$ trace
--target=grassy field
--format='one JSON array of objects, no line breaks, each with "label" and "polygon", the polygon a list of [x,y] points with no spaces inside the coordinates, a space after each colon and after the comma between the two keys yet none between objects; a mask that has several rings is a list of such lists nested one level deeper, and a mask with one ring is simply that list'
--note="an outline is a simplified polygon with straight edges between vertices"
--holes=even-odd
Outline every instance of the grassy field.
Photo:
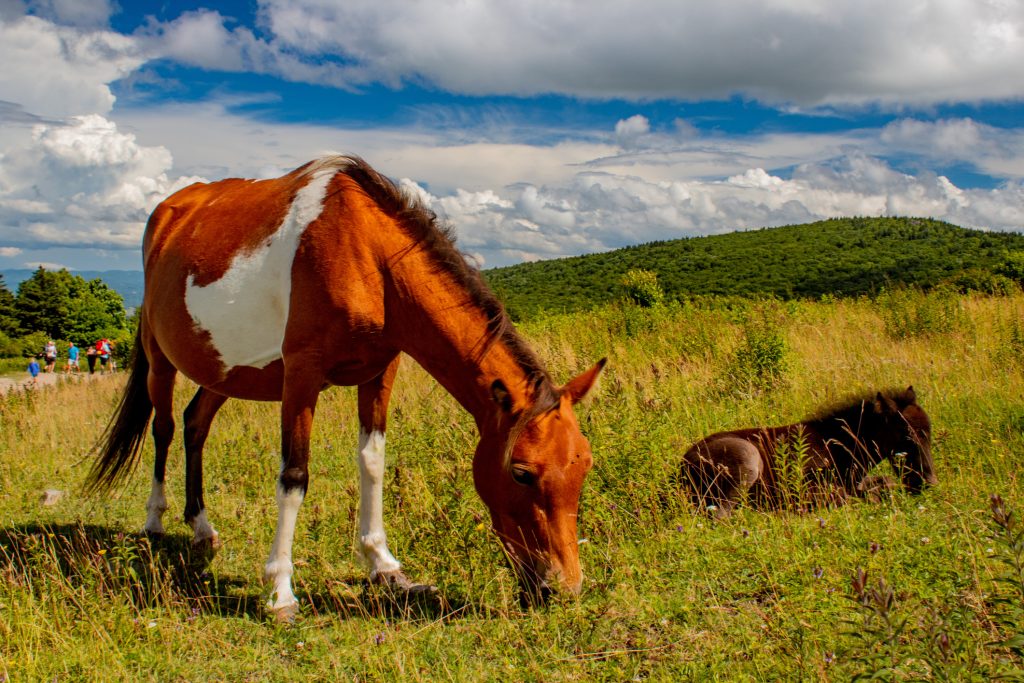
[{"label": "grassy field", "polygon": [[[524,611],[471,481],[472,421],[432,380],[410,362],[403,370],[393,403],[385,500],[390,545],[412,579],[437,584],[440,598],[407,603],[366,584],[355,553],[358,496],[355,393],[350,389],[327,390],[318,407],[310,488],[295,537],[296,585],[304,610],[294,626],[278,625],[264,615],[260,577],[273,532],[278,458],[276,404],[229,402],[215,422],[205,456],[208,510],[226,545],[210,565],[188,556],[190,531],[180,522],[183,481],[180,442],[169,465],[169,537],[152,545],[134,534],[144,522],[149,473],[141,470],[116,496],[90,499],[79,495],[91,449],[116,401],[123,377],[11,395],[0,400],[0,670],[2,680],[692,680],[841,680],[874,675],[893,680],[979,680],[1020,677],[1024,647],[1024,542],[1019,534],[1024,500],[1019,461],[1024,452],[1024,295],[987,299],[899,291],[875,300],[703,303],[654,309],[610,306],[588,313],[535,320],[521,326],[557,379],[565,379],[607,354],[610,363],[595,398],[578,410],[596,457],[584,490],[580,523],[585,593]],[[683,451],[703,434],[740,426],[791,422],[847,394],[912,384],[933,420],[938,486],[917,497],[901,493],[879,504],[856,502],[844,508],[768,513],[743,507],[727,522],[715,522],[690,507],[671,482]],[[66,492],[54,505],[40,500],[48,488]],[[192,393],[181,387],[178,396],[181,410]],[[993,515],[990,493],[1005,501]]]}]

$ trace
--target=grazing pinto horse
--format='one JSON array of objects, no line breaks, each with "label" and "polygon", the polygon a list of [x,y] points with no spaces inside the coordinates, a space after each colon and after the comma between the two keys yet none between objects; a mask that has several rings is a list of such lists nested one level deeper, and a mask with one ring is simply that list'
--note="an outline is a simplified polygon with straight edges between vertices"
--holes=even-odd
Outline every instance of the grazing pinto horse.
[{"label": "grazing pinto horse", "polygon": [[517,332],[475,268],[469,267],[433,214],[357,157],[330,157],[311,162],[280,178],[268,180],[231,179],[186,187],[160,204],[150,217],[144,240],[145,292],[130,379],[89,478],[92,489],[108,488],[122,481],[134,467],[152,414],[155,463],[145,531],[163,534],[165,464],[174,429],[171,396],[178,371],[201,386],[184,413],[186,473],[185,521],[194,529],[194,543],[215,550],[220,541],[204,510],[201,453],[215,414],[228,398],[281,401],[282,463],[277,491],[279,518],[264,577],[273,586],[270,607],[283,620],[293,618],[298,605],[291,586],[293,534],[299,509],[307,490],[310,431],[319,393],[329,385],[358,385],[360,499],[360,543],[372,580],[407,589],[413,587],[388,549],[382,518],[386,410],[402,351],[418,362],[474,416],[481,437],[473,462],[474,482],[523,584],[536,595],[556,586],[576,593],[582,579],[577,546],[577,511],[583,480],[593,463],[589,444],[581,433],[572,406],[593,387],[604,360],[558,389]]},{"label": "grazing pinto horse", "polygon": [[803,422],[779,427],[744,429],[714,434],[693,445],[683,457],[682,480],[690,482],[696,503],[709,506],[720,519],[728,517],[742,494],[749,490],[754,499],[770,507],[777,507],[781,501],[779,453],[786,448],[791,456],[803,449],[802,475],[812,498],[842,502],[849,495],[862,496],[894,485],[885,477],[868,477],[868,471],[887,458],[902,475],[903,485],[914,494],[936,483],[930,445],[930,420],[918,403],[912,386],[903,391],[891,391],[849,401],[835,408],[827,409]]}]

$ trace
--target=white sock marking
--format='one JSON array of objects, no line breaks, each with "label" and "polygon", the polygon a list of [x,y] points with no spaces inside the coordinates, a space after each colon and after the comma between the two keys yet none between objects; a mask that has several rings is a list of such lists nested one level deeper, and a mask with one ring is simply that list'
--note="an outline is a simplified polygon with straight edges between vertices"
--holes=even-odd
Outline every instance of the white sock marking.
[{"label": "white sock marking", "polygon": [[165,493],[165,487],[163,483],[159,482],[154,478],[152,481],[151,493],[146,505],[147,514],[147,518],[144,529],[147,533],[161,535],[166,532],[162,523],[162,517],[164,513],[168,508]]},{"label": "white sock marking", "polygon": [[194,531],[193,544],[198,544],[208,539],[218,539],[218,534],[208,519],[205,509],[203,509],[196,517],[191,520],[191,525]]},{"label": "white sock marking", "polygon": [[230,266],[221,279],[206,286],[194,286],[194,275],[190,275],[186,284],[185,302],[196,327],[208,331],[212,345],[219,353],[225,371],[238,366],[265,367],[282,356],[281,350],[288,316],[291,285],[291,268],[301,235],[322,211],[328,184],[338,168],[327,168],[316,173],[296,195],[280,227],[262,246],[250,252],[235,254]]},{"label": "white sock marking", "polygon": [[266,583],[271,583],[273,587],[268,607],[274,611],[293,605],[297,602],[291,587],[291,577],[293,572],[292,555],[292,548],[298,512],[303,501],[304,495],[300,488],[287,492],[278,483],[277,498],[279,513],[277,527],[269,557],[265,566],[264,579]]},{"label": "white sock marking", "polygon": [[383,481],[385,465],[385,435],[377,430],[368,435],[360,429],[358,456],[360,475],[360,550],[371,571],[371,578],[382,572],[398,571],[401,565],[392,555],[387,546],[383,520]]}]

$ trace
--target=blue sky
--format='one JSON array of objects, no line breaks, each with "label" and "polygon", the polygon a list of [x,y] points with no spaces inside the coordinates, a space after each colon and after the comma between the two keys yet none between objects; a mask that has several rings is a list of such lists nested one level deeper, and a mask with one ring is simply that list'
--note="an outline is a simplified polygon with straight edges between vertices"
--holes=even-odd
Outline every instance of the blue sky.
[{"label": "blue sky", "polygon": [[256,0],[237,2],[135,2],[104,0],[0,0],[0,219],[0,267],[140,268],[139,244],[147,215],[164,196],[192,182],[235,176],[270,178],[326,152],[358,153],[454,223],[462,248],[487,266],[606,250],[640,242],[802,222],[840,215],[922,215],[976,228],[1020,231],[1024,226],[1024,3],[1001,0],[952,0],[894,3],[875,0],[690,0],[634,0],[629,3],[535,0],[512,2],[360,0]]}]

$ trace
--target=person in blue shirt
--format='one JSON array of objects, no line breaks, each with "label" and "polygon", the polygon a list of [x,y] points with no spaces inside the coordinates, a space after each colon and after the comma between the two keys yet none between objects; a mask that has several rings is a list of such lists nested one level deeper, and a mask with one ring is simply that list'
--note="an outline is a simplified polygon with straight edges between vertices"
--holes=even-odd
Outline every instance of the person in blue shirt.
[{"label": "person in blue shirt", "polygon": [[79,348],[71,341],[68,348],[68,357],[65,369],[65,373],[71,372],[77,374],[79,371]]},{"label": "person in blue shirt", "polygon": [[33,384],[38,384],[38,376],[40,372],[40,366],[36,358],[32,357],[29,361],[28,367],[28,371],[31,375]]}]

